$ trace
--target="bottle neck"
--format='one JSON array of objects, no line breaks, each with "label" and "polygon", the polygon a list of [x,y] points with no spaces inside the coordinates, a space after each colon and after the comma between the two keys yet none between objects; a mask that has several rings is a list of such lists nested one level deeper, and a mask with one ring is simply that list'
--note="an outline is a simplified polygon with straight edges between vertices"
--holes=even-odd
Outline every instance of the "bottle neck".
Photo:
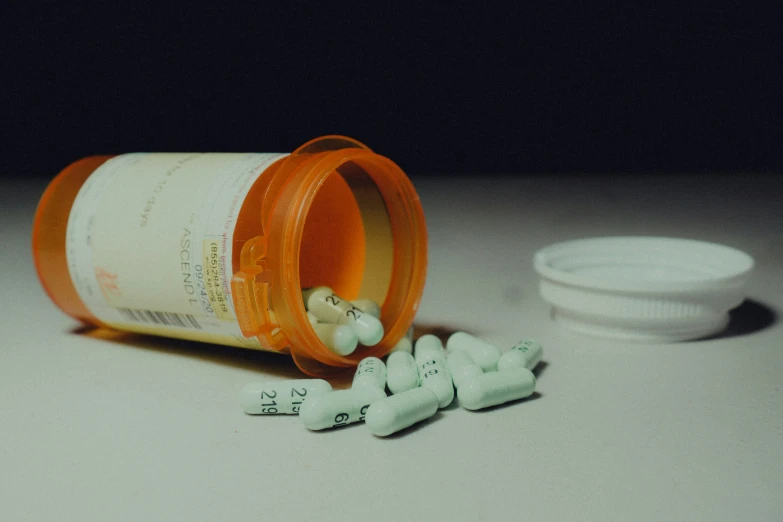
[{"label": "bottle neck", "polygon": [[[263,343],[279,350],[289,349],[296,362],[307,374],[324,375],[357,364],[362,357],[384,355],[402,338],[411,324],[423,290],[426,267],[426,230],[423,213],[414,188],[400,168],[391,161],[348,139],[328,137],[307,144],[284,161],[271,181],[263,201],[264,235],[247,242],[242,250],[239,274],[253,275],[252,291],[246,295],[252,303],[247,307],[260,316],[261,330],[255,333]],[[382,320],[386,334],[379,345],[361,348],[345,358],[333,353],[322,344],[309,325],[301,295],[302,287],[327,285],[348,299],[367,297],[383,303]],[[335,150],[321,150],[327,146],[343,146]]]}]

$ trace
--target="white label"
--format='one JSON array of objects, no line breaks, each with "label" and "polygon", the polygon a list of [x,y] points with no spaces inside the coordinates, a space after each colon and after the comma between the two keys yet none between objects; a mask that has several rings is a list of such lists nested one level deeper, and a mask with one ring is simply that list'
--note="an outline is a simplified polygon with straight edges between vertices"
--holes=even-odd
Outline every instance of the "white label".
[{"label": "white label", "polygon": [[82,186],[71,210],[66,233],[66,253],[71,278],[80,297],[91,313],[104,323],[119,329],[229,345],[261,349],[258,339],[243,337],[237,321],[231,295],[233,236],[238,214],[250,187],[269,166],[286,155],[257,153],[235,154],[159,154],[133,153],[112,158],[97,169]]}]

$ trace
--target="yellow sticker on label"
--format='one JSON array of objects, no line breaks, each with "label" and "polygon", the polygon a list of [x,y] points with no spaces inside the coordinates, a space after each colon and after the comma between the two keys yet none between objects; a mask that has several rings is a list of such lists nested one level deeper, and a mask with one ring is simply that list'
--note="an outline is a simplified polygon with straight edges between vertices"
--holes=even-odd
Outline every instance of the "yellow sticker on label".
[{"label": "yellow sticker on label", "polygon": [[221,265],[225,266],[225,259],[221,259],[220,252],[219,241],[215,239],[206,239],[203,244],[203,255],[204,277],[207,295],[212,308],[217,317],[230,320],[235,319],[229,307],[228,298],[224,290],[224,285],[226,282],[222,276]]}]

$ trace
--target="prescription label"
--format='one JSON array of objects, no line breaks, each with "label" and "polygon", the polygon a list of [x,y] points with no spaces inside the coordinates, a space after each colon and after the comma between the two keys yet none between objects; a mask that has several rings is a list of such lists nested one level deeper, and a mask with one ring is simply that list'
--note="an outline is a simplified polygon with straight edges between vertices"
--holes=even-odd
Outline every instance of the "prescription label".
[{"label": "prescription label", "polygon": [[85,182],[75,200],[68,221],[66,236],[66,252],[70,276],[80,297],[90,311],[103,322],[118,329],[249,348],[263,349],[257,339],[243,337],[237,321],[230,289],[234,249],[233,236],[239,210],[251,186],[266,169],[286,154],[249,153],[245,154],[157,154],[136,153],[118,156],[101,165]]}]

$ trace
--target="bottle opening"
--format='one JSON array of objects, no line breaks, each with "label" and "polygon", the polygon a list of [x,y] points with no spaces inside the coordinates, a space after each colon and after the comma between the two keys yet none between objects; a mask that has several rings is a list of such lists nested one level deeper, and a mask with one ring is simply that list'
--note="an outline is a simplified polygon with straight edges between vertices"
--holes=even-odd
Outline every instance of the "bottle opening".
[{"label": "bottle opening", "polygon": [[[283,191],[280,201],[296,203],[283,206],[277,204],[272,221],[272,227],[281,227],[280,241],[270,241],[268,259],[278,261],[270,268],[276,276],[270,290],[270,307],[297,363],[307,373],[324,375],[330,368],[354,366],[363,357],[384,355],[402,337],[412,322],[422,293],[426,268],[426,232],[422,210],[413,186],[399,167],[389,160],[366,149],[353,147],[320,153],[301,165]],[[383,340],[376,346],[360,346],[353,354],[343,357],[328,350],[319,340],[307,319],[301,293],[303,288],[328,286],[345,299],[368,298],[382,306]]]}]

